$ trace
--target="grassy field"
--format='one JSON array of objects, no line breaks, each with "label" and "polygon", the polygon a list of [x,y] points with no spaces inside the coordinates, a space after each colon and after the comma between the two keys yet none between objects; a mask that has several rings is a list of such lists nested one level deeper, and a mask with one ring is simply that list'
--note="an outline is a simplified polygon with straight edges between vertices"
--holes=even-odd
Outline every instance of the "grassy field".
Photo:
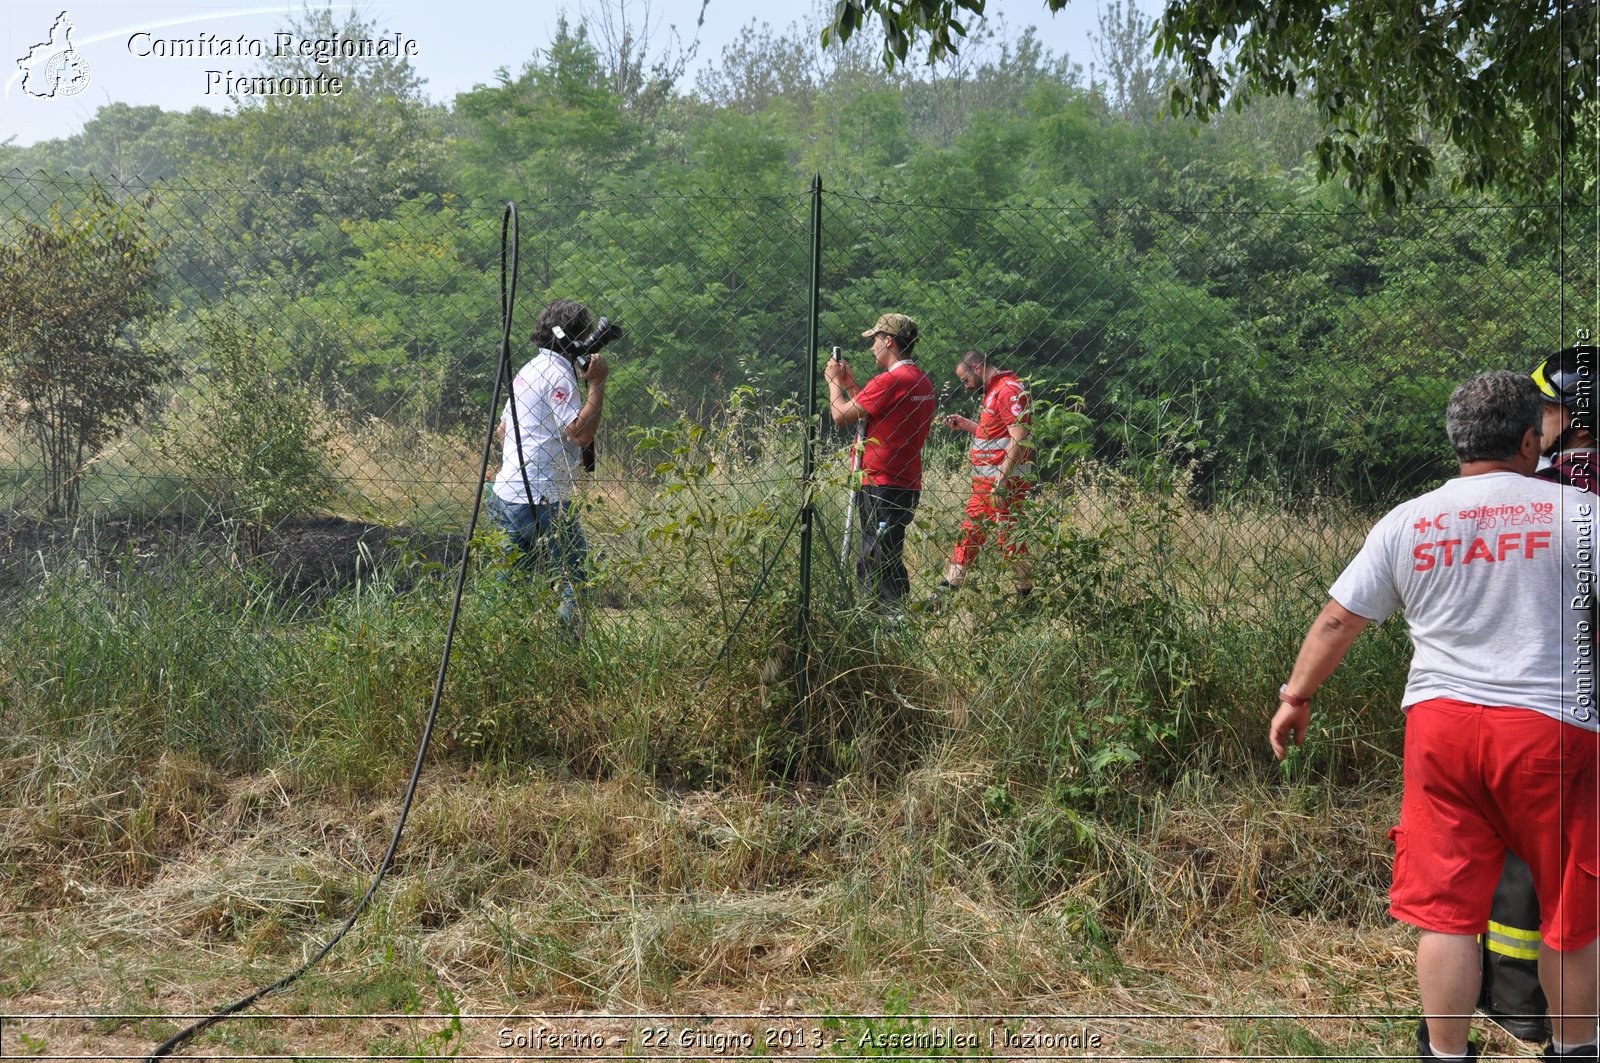
[{"label": "grassy field", "polygon": [[[600,479],[585,518],[600,564],[585,641],[564,641],[541,587],[510,575],[487,540],[470,577],[439,729],[395,866],[373,907],[327,961],[285,992],[207,1032],[190,1052],[242,1058],[631,1055],[635,1056],[1368,1057],[1405,1053],[1417,1013],[1409,932],[1387,919],[1388,837],[1398,803],[1398,694],[1410,654],[1398,623],[1367,633],[1321,697],[1313,743],[1284,769],[1265,756],[1265,720],[1306,625],[1368,519],[1335,506],[1238,499],[1203,507],[1102,470],[1042,493],[1029,530],[1039,591],[1021,608],[993,556],[951,607],[892,625],[856,605],[820,546],[809,639],[796,635],[790,471],[769,453],[664,431],[652,486],[619,469]],[[393,830],[439,660],[454,573],[406,550],[316,600],[285,596],[248,555],[190,556],[182,552],[8,568],[0,597],[0,1050],[5,1056],[144,1053],[189,1015],[203,1014],[287,973],[332,932],[362,894]],[[955,463],[936,464],[910,550],[918,588],[932,586],[965,497]],[[842,514],[832,491],[820,529],[836,536]],[[743,606],[772,558],[781,561],[747,613]]]}]

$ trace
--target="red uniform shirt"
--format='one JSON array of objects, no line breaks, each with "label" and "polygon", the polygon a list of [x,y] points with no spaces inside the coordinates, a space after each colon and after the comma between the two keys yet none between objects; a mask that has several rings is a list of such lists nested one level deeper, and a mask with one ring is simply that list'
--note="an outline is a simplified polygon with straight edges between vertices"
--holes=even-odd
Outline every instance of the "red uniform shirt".
[{"label": "red uniform shirt", "polygon": [[1600,458],[1594,450],[1567,451],[1558,455],[1553,464],[1534,474],[1540,478],[1567,484],[1597,494],[1596,473]]},{"label": "red uniform shirt", "polygon": [[[995,476],[1004,460],[1012,426],[1031,424],[1030,399],[1024,385],[1013,371],[1000,371],[988,383],[971,453],[975,476]],[[1024,459],[1013,470],[1013,476],[1031,476],[1031,463]]]},{"label": "red uniform shirt", "polygon": [[919,490],[922,485],[922,449],[931,429],[936,399],[934,386],[925,373],[911,361],[902,360],[872,379],[853,399],[869,417],[865,431],[867,441],[862,460],[865,484]]}]

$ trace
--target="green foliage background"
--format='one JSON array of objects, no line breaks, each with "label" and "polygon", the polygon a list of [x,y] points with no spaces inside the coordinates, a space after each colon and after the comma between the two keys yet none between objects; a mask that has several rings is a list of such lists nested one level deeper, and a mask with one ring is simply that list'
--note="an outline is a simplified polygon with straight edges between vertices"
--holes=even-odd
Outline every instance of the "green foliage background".
[{"label": "green foliage background", "polygon": [[[492,388],[498,206],[513,199],[523,210],[523,319],[556,294],[578,296],[631,328],[613,398],[623,419],[649,415],[648,387],[709,418],[741,386],[777,403],[806,393],[807,186],[820,171],[826,193],[822,336],[846,343],[884,308],[923,320],[925,360],[936,370],[970,346],[1086,399],[1097,457],[1191,468],[1202,492],[1280,481],[1292,494],[1329,491],[1378,503],[1446,471],[1431,413],[1456,379],[1481,367],[1530,365],[1594,313],[1572,297],[1592,287],[1584,233],[1562,246],[1512,237],[1530,207],[1428,198],[1406,213],[1372,218],[1313,176],[1314,114],[1291,100],[1268,100],[1196,130],[1162,116],[1167,65],[1140,43],[1148,24],[1120,5],[1102,21],[1097,77],[1021,38],[978,33],[959,60],[937,68],[886,71],[863,43],[815,55],[803,30],[749,29],[686,90],[670,70],[563,21],[551,45],[446,106],[430,103],[406,62],[349,60],[343,97],[249,102],[227,115],[106,105],[77,137],[0,151],[0,206],[22,222],[85,197],[87,174],[110,180],[121,198],[153,192],[149,223],[166,238],[164,307],[178,323],[203,310],[271,324],[286,373],[354,415],[451,433],[472,424]],[[376,27],[308,13],[306,32],[360,34]]]}]

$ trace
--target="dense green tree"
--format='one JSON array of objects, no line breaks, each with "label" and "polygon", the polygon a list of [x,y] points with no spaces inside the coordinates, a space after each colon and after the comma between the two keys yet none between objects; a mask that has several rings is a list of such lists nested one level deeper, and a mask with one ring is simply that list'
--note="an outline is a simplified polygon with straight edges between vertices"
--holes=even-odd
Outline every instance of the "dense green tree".
[{"label": "dense green tree", "polygon": [[352,248],[341,271],[281,306],[280,331],[284,363],[279,369],[320,386],[327,401],[339,400],[395,422],[436,427],[451,425],[476,409],[477,387],[493,366],[495,309],[494,256],[500,221],[498,213],[464,208],[455,196],[439,202],[418,199],[401,205],[389,219],[345,219],[340,225]]},{"label": "dense green tree", "polygon": [[[336,56],[321,63],[311,56],[291,53],[265,60],[253,74],[274,78],[339,77],[343,89],[337,94],[235,96],[235,113],[213,116],[208,131],[215,139],[194,161],[214,173],[219,170],[243,186],[333,195],[349,200],[351,211],[362,217],[379,217],[396,204],[416,196],[442,192],[447,127],[443,111],[428,102],[422,91],[423,82],[404,56]],[[339,20],[329,8],[289,20],[288,29],[298,40],[382,38],[382,28],[352,11]]]},{"label": "dense green tree", "polygon": [[[1357,0],[1348,4],[1325,0],[1170,0],[1154,34],[1157,53],[1178,63],[1182,75],[1171,96],[1174,110],[1203,120],[1260,96],[1304,94],[1314,101],[1323,131],[1316,153],[1322,176],[1339,176],[1375,205],[1391,207],[1429,186],[1438,168],[1438,143],[1450,144],[1460,157],[1453,184],[1461,190],[1498,190],[1532,202],[1557,197],[1570,209],[1594,204],[1596,173],[1591,134],[1599,121],[1600,25],[1594,0],[1545,0],[1517,5],[1474,0],[1463,3]],[[983,0],[931,0],[916,4],[887,0],[840,0],[822,41],[847,40],[875,16],[882,24],[884,62],[892,68],[924,37],[930,62],[956,50]],[[1045,0],[1050,10],[1059,11],[1069,0]]]},{"label": "dense green tree", "polygon": [[[197,117],[198,134],[181,170],[193,238],[184,242],[188,255],[173,265],[187,281],[214,295],[231,285],[256,283],[263,277],[274,277],[287,286],[311,286],[350,250],[337,224],[340,218],[383,218],[409,200],[441,194],[446,183],[450,122],[445,110],[424,98],[421,80],[404,56],[335,57],[323,65],[308,56],[288,54],[265,61],[252,75],[279,78],[338,76],[344,86],[339,94],[240,96],[233,113]],[[327,8],[288,22],[296,39],[381,38],[383,30],[353,11],[341,19]]]},{"label": "dense green tree", "polygon": [[1224,106],[1241,106],[1255,96],[1304,93],[1315,103],[1325,129],[1316,151],[1323,175],[1338,174],[1377,203],[1388,207],[1427,186],[1436,171],[1436,136],[1461,153],[1454,185],[1465,190],[1499,189],[1536,202],[1558,191],[1571,204],[1592,201],[1594,170],[1592,139],[1600,74],[1596,49],[1600,36],[1594,0],[1546,0],[1530,3],[1414,3],[1385,0],[1338,4],[1317,0],[1222,5],[1206,2],[1169,4],[1159,26],[1158,47],[1181,64],[1185,75],[1173,96],[1175,108],[1205,120]]},{"label": "dense green tree", "polygon": [[185,404],[188,415],[160,436],[159,448],[175,461],[210,512],[237,528],[245,545],[257,552],[267,531],[286,518],[317,511],[336,495],[331,425],[302,378],[279,372],[289,362],[271,326],[223,313],[209,313],[193,324],[204,370]]},{"label": "dense green tree", "polygon": [[1023,111],[1027,96],[1042,86],[1057,86],[1073,97],[1084,95],[1082,68],[1067,56],[1057,56],[1044,47],[1031,26],[1013,41],[998,29],[982,27],[961,54],[921,71],[899,70],[898,84],[905,97],[912,128],[939,146],[947,145],[962,133],[974,117],[987,112],[1013,116]]},{"label": "dense green tree", "polygon": [[514,78],[502,67],[493,86],[481,86],[456,98],[456,109],[468,132],[460,149],[465,166],[463,176],[471,193],[503,200],[559,200],[580,197],[593,191],[606,175],[619,173],[625,164],[633,163],[645,133],[627,112],[583,23],[574,27],[562,17],[551,45]]},{"label": "dense green tree", "polygon": [[167,351],[142,339],[137,326],[157,310],[159,248],[137,204],[115,202],[96,184],[83,204],[57,208],[45,224],[17,219],[0,245],[0,417],[24,428],[43,458],[49,513],[71,515],[77,510],[86,463],[103,447],[143,419],[173,372]]},{"label": "dense green tree", "polygon": [[79,177],[92,175],[110,183],[152,183],[176,175],[181,169],[181,159],[199,148],[199,128],[204,124],[204,112],[199,109],[188,113],[166,112],[155,106],[135,106],[113,101],[102,106],[76,135],[21,148],[10,146],[0,147],[0,170],[16,169],[27,174],[42,171]]}]

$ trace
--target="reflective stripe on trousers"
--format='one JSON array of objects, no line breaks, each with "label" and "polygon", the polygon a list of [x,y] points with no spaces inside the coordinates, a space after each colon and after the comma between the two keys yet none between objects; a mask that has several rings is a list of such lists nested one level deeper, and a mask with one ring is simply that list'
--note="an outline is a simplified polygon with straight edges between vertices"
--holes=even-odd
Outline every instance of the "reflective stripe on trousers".
[{"label": "reflective stripe on trousers", "polygon": [[1538,960],[1541,937],[1537,929],[1529,930],[1497,922],[1491,920],[1484,938],[1486,947],[1491,951],[1517,959]]}]

